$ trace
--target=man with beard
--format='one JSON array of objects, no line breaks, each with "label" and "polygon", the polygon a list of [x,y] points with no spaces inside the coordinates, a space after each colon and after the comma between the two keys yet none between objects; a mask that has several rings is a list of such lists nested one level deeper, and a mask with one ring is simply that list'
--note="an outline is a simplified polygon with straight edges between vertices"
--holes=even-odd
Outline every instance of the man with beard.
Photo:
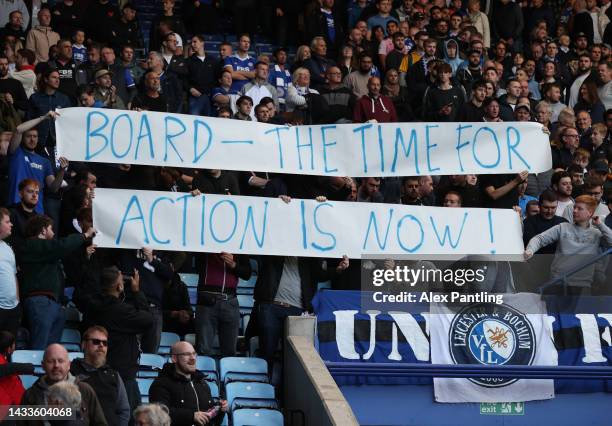
[{"label": "man with beard", "polygon": [[33,179],[28,178],[21,181],[18,186],[20,202],[9,208],[11,220],[14,226],[10,241],[12,245],[18,244],[25,239],[25,227],[28,220],[32,217],[36,215],[35,209],[38,203],[40,190],[40,186],[39,182]]},{"label": "man with beard", "polygon": [[557,208],[555,214],[562,217],[566,207],[574,204],[574,200],[571,196],[573,187],[571,177],[569,173],[564,171],[558,171],[553,174],[551,180],[551,186],[557,197]]},{"label": "man with beard", "polygon": [[152,71],[147,71],[144,76],[144,88],[143,92],[138,94],[132,103],[132,109],[163,112],[167,112],[168,105],[165,97],[161,92],[160,79],[156,72]]},{"label": "man with beard", "polygon": [[467,64],[460,66],[456,73],[457,80],[462,84],[466,92],[469,93],[472,89],[473,84],[478,81],[482,80],[483,76],[481,61],[481,55],[479,51],[474,50],[470,50],[467,55]]},{"label": "man with beard", "polygon": [[75,384],[78,388],[82,398],[80,410],[84,417],[85,424],[94,425],[107,425],[102,408],[95,392],[90,385],[74,377],[70,372],[70,361],[66,350],[61,344],[51,344],[46,349],[43,356],[42,365],[45,375],[41,377],[26,391],[21,402],[24,405],[30,405],[47,406],[46,396],[49,387],[58,382],[65,381]]},{"label": "man with beard", "polygon": [[166,363],[158,378],[152,384],[150,390],[150,401],[163,404],[169,408],[169,414],[173,425],[183,426],[211,424],[212,425],[220,425],[228,409],[227,400],[220,400],[218,405],[213,401],[210,389],[206,381],[204,374],[196,370],[197,353],[191,344],[183,341],[175,343],[171,348],[172,362]]},{"label": "man with beard", "polygon": [[346,87],[350,89],[357,98],[367,95],[368,91],[368,82],[370,78],[373,65],[372,55],[363,51],[359,56],[359,69],[352,72],[345,77],[343,82]]},{"label": "man with beard", "polygon": [[78,358],[73,361],[70,367],[70,372],[80,380],[93,388],[99,400],[108,424],[126,426],[130,418],[130,409],[124,384],[118,372],[106,364],[106,357],[108,349],[108,331],[102,326],[91,326],[83,333],[81,346],[85,358]]},{"label": "man with beard", "polygon": [[402,178],[402,189],[401,204],[408,205],[413,205],[419,206],[423,205],[419,192],[419,177],[415,176],[410,176]]},{"label": "man with beard", "polygon": [[9,63],[8,58],[1,54],[0,59],[0,95],[4,97],[5,101],[10,104],[16,109],[22,111],[26,111],[27,107],[28,101],[23,85],[17,80],[9,76]]},{"label": "man with beard", "polygon": [[96,101],[100,101],[104,103],[104,107],[114,109],[126,109],[124,102],[117,93],[117,88],[113,85],[111,72],[105,69],[101,69],[95,72],[95,81],[94,98]]},{"label": "man with beard", "polygon": [[592,78],[592,62],[589,53],[584,53],[579,56],[578,65],[578,75],[575,79],[570,88],[569,95],[568,106],[572,108],[575,106],[578,101],[579,91],[582,85],[587,79]]}]

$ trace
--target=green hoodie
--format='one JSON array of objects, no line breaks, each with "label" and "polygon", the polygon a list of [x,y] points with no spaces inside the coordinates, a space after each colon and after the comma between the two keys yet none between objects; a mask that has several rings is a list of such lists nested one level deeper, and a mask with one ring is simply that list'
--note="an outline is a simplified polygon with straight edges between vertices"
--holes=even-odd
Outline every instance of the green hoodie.
[{"label": "green hoodie", "polygon": [[74,234],[57,240],[49,240],[34,238],[26,240],[17,248],[20,270],[19,276],[20,292],[22,298],[34,295],[44,294],[52,297],[60,303],[63,290],[60,278],[61,271],[60,264],[60,259],[82,246],[85,240],[82,234]]}]

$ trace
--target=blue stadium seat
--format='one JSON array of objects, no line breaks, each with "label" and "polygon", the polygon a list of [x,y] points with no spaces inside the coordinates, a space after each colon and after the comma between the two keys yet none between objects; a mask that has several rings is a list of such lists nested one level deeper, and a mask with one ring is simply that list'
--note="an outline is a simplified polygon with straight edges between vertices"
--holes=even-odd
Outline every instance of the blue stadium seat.
[{"label": "blue stadium seat", "polygon": [[160,354],[169,354],[171,350],[171,346],[175,343],[180,341],[180,336],[175,333],[166,332],[162,332],[161,336],[160,345],[158,352]]},{"label": "blue stadium seat", "polygon": [[250,315],[243,315],[241,319],[240,330],[240,335],[245,335],[246,331],[247,328],[250,321]]},{"label": "blue stadium seat", "polygon": [[187,289],[190,302],[191,305],[196,305],[197,301],[197,288],[189,287]]},{"label": "blue stadium seat", "polygon": [[64,294],[66,298],[70,301],[72,301],[73,295],[75,288],[73,287],[65,287],[64,290]]},{"label": "blue stadium seat", "polygon": [[31,375],[20,375],[20,378],[24,388],[27,390],[28,389],[38,380],[39,376]]},{"label": "blue stadium seat", "polygon": [[80,352],[69,352],[68,355],[71,362],[78,358],[84,358],[84,353]]},{"label": "blue stadium seat", "polygon": [[257,275],[252,275],[250,279],[249,280],[245,280],[239,279],[238,285],[236,289],[237,294],[240,295],[247,295],[251,296],[254,294],[254,290],[257,277]]},{"label": "blue stadium seat", "polygon": [[80,346],[81,340],[81,336],[78,330],[68,328],[64,328],[62,332],[61,340],[61,344],[70,352],[78,352],[81,350]]},{"label": "blue stadium seat", "polygon": [[263,359],[259,358],[229,357],[225,357],[220,360],[220,376],[221,382],[226,383],[237,381],[250,382],[260,382],[269,383],[267,362]]},{"label": "blue stadium seat", "polygon": [[11,358],[12,362],[21,363],[30,363],[34,365],[35,369],[35,374],[42,374],[44,373],[41,366],[44,353],[44,351],[40,350],[17,350],[13,353]]},{"label": "blue stadium seat", "polygon": [[257,275],[253,274],[249,279],[250,280],[245,280],[239,279],[238,287],[242,287],[249,288],[254,288],[256,284],[257,279]]},{"label": "blue stadium seat", "polygon": [[208,50],[214,50],[218,51],[220,47],[222,42],[220,41],[208,41],[206,42],[205,43],[205,48]]},{"label": "blue stadium seat", "polygon": [[258,274],[258,263],[256,259],[251,258],[249,259],[252,271],[252,272],[254,275]]},{"label": "blue stadium seat", "polygon": [[226,397],[231,411],[243,408],[278,408],[278,404],[275,398],[275,393],[274,388],[271,384],[263,383],[239,382],[234,382],[226,385]]},{"label": "blue stadium seat", "polygon": [[197,356],[196,365],[196,369],[204,373],[207,377],[206,381],[212,381],[217,382],[219,378],[218,374],[215,360],[213,358],[206,356]]},{"label": "blue stadium seat", "polygon": [[207,382],[208,385],[210,389],[212,398],[216,399],[220,397],[219,388],[218,384],[215,382]]},{"label": "blue stadium seat", "polygon": [[254,300],[253,296],[249,295],[245,295],[239,294],[237,296],[240,310],[240,314],[243,315],[250,314],[252,310],[254,304]]},{"label": "blue stadium seat", "polygon": [[157,377],[159,372],[163,367],[165,360],[161,355],[144,353],[140,357],[140,368],[138,372],[138,377]]},{"label": "blue stadium seat", "polygon": [[76,307],[71,306],[67,306],[65,309],[65,318],[66,326],[69,327],[73,327],[78,328],[78,326],[81,322],[82,320],[82,316],[81,314]]},{"label": "blue stadium seat", "polygon": [[149,401],[149,390],[154,380],[155,379],[149,378],[137,378],[137,381],[141,397],[143,403],[148,403]]},{"label": "blue stadium seat", "polygon": [[233,424],[235,426],[283,426],[284,420],[282,413],[276,410],[268,409],[239,409],[232,412]]},{"label": "blue stadium seat", "polygon": [[184,341],[191,343],[193,347],[194,346],[195,348],[196,342],[196,334],[194,333],[189,333],[184,336]]},{"label": "blue stadium seat", "polygon": [[179,273],[180,279],[184,282],[187,287],[197,287],[198,281],[198,274],[188,273]]}]

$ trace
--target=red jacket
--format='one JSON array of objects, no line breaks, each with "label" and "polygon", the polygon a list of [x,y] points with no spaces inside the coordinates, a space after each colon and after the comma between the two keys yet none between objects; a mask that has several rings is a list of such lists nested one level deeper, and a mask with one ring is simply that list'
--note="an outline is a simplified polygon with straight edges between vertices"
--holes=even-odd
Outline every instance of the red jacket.
[{"label": "red jacket", "polygon": [[389,97],[382,95],[375,99],[367,95],[363,95],[355,105],[353,115],[353,121],[359,123],[363,123],[373,119],[380,123],[397,122],[397,115],[393,103]]},{"label": "red jacket", "polygon": [[[0,378],[0,406],[13,405],[19,405],[25,390],[21,381],[18,375],[14,374]],[[4,355],[0,355],[0,365],[8,363]],[[6,415],[6,408],[3,408],[2,412],[0,412],[0,420]]]}]

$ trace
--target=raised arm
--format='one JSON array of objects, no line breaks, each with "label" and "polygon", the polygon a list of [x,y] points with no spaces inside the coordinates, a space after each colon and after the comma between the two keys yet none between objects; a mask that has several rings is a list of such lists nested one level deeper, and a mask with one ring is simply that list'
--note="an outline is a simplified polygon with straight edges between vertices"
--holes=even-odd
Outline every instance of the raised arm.
[{"label": "raised arm", "polygon": [[23,133],[36,127],[45,120],[50,119],[55,119],[59,114],[54,111],[49,111],[49,112],[37,118],[32,119],[22,123],[18,126],[13,134],[9,147],[8,153],[11,154],[15,152],[19,146],[21,142]]}]

